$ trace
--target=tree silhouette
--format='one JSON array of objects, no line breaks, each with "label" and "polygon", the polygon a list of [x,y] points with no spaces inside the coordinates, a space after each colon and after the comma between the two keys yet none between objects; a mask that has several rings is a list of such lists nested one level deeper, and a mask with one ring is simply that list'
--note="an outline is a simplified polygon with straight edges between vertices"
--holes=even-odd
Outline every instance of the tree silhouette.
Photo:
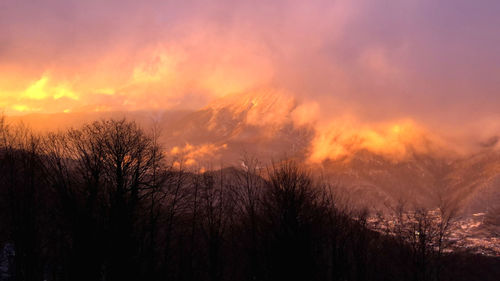
[{"label": "tree silhouette", "polygon": [[450,252],[450,237],[458,207],[450,201],[440,200],[437,209],[410,208],[402,203],[393,207],[391,214],[379,214],[378,219],[366,210],[355,208],[342,188],[313,178],[313,171],[291,159],[264,165],[256,159],[246,156],[240,167],[222,167],[205,171],[196,168],[186,169],[180,159],[167,159],[159,143],[158,129],[147,133],[135,123],[127,120],[101,120],[62,132],[39,135],[22,126],[11,126],[0,117],[0,247],[4,253],[0,257],[0,280],[96,280],[190,280],[417,280],[498,280],[500,262],[497,258]]}]

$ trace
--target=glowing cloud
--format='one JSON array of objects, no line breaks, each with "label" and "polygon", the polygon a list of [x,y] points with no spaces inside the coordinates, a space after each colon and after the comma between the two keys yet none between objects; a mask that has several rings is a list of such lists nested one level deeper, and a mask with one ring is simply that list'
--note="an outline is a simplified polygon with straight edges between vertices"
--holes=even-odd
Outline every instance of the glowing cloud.
[{"label": "glowing cloud", "polygon": [[[55,0],[42,4],[27,0],[5,2],[0,10],[0,26],[9,26],[0,30],[0,104],[7,114],[192,109],[199,109],[225,96],[237,93],[256,109],[245,120],[250,124],[271,126],[292,120],[296,126],[317,126],[312,159],[321,161],[326,153],[344,155],[351,145],[383,152],[389,147],[401,154],[407,149],[399,143],[414,131],[398,120],[409,120],[430,132],[438,132],[448,139],[460,139],[462,143],[479,143],[496,135],[500,127],[500,102],[498,78],[500,60],[498,31],[500,4],[493,1],[480,5],[472,1],[443,0],[397,1],[389,4],[383,0],[329,0],[264,2],[232,0],[206,1],[72,1]],[[251,89],[272,89],[278,103],[284,104],[283,111],[270,110],[259,99],[246,95]],[[342,122],[343,116],[351,116],[352,121]],[[337,137],[339,129],[343,131],[342,137]]]},{"label": "glowing cloud", "polygon": [[48,76],[43,76],[42,78],[31,85],[21,96],[22,99],[30,99],[37,100],[52,99],[57,100],[63,98],[67,98],[75,100],[79,100],[79,96],[70,89],[67,85],[63,84],[59,84],[52,87],[48,85],[49,80]]},{"label": "glowing cloud", "polygon": [[200,165],[199,159],[207,159],[207,157],[212,157],[218,153],[221,150],[227,149],[227,144],[218,145],[210,143],[206,144],[198,145],[192,145],[188,143],[183,147],[175,146],[170,150],[169,155],[174,157],[178,159],[173,165],[180,166],[182,162],[182,164],[189,167],[190,166]]},{"label": "glowing cloud", "polygon": [[48,79],[47,77],[42,77],[41,79],[37,81],[26,90],[22,96],[23,97],[25,98],[39,100],[46,99],[48,96],[45,89]]},{"label": "glowing cloud", "polygon": [[352,153],[361,149],[365,149],[380,154],[385,155],[395,160],[404,158],[409,153],[423,149],[424,140],[425,133],[410,121],[403,121],[393,124],[372,124],[371,126],[363,125],[351,120],[343,120],[338,122],[333,122],[327,125],[328,127],[319,129],[312,143],[310,159],[313,162],[319,162],[330,159],[333,160],[348,156]]}]

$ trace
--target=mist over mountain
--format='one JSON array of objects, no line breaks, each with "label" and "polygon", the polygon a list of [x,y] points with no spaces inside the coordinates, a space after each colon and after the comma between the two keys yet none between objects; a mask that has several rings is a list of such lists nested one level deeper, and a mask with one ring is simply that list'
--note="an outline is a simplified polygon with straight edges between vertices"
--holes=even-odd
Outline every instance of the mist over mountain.
[{"label": "mist over mountain", "polygon": [[[298,116],[303,120],[303,103],[281,91],[258,89],[244,94],[232,95],[219,99],[198,110],[179,110],[148,112],[123,112],[40,114],[11,118],[11,122],[21,121],[41,130],[52,130],[103,118],[126,118],[134,120],[146,128],[156,127],[161,135],[161,141],[169,157],[183,162],[187,167],[202,169],[218,166],[239,166],[243,157],[248,154],[258,158],[264,162],[289,158],[297,159],[308,164],[314,173],[347,190],[355,204],[379,210],[403,201],[410,205],[433,208],[443,201],[453,202],[461,207],[463,217],[469,217],[476,213],[486,213],[492,222],[497,221],[499,204],[500,154],[495,148],[497,141],[495,137],[487,140],[476,140],[477,148],[466,153],[455,151],[437,138],[411,125],[405,133],[398,125],[389,124],[389,130],[367,131],[350,129],[344,133],[340,122],[336,133],[328,140],[328,146],[317,148],[318,136],[331,136],[330,131],[320,126],[313,120],[309,122],[298,122]],[[319,149],[323,149],[322,156],[319,160],[312,157]],[[337,153],[340,146],[343,153]]]},{"label": "mist over mountain", "polygon": [[0,2],[0,281],[300,281],[496,281],[500,280],[500,54],[500,1],[432,0],[284,0],[262,1],[234,0],[141,0],[20,0]]}]

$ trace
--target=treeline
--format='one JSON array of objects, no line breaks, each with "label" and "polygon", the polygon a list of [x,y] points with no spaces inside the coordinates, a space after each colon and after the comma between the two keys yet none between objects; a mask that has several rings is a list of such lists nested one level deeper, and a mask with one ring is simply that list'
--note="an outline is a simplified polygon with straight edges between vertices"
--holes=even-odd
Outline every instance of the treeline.
[{"label": "treeline", "polygon": [[447,229],[441,220],[430,219],[426,212],[416,212],[410,217],[381,221],[384,231],[369,230],[368,212],[352,210],[347,201],[327,184],[314,180],[309,171],[293,161],[283,161],[263,168],[256,160],[246,159],[242,167],[203,172],[185,170],[181,161],[173,163],[172,159],[166,159],[154,130],[149,134],[132,122],[124,120],[108,120],[95,122],[76,129],[39,136],[20,126],[10,127],[2,120],[0,124],[0,270],[0,280],[80,280],[84,281],[99,280],[113,281],[136,280],[385,280],[498,280],[500,268],[496,259],[446,253]]}]

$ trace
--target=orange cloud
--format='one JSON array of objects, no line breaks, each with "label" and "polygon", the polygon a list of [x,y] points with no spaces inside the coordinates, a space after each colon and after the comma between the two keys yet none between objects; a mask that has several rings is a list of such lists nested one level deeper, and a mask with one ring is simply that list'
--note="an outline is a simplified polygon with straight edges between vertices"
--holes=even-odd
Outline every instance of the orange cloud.
[{"label": "orange cloud", "polygon": [[368,123],[361,123],[354,118],[344,118],[337,120],[332,120],[322,124],[317,127],[316,135],[311,144],[311,153],[309,159],[313,163],[321,162],[325,160],[334,160],[345,157],[349,157],[353,153],[360,150],[367,150],[376,153],[380,155],[384,155],[396,161],[412,155],[412,153],[434,152],[435,153],[445,153],[445,151],[437,151],[444,144],[442,139],[431,133],[411,120],[397,120],[389,122],[366,124]]},{"label": "orange cloud", "polygon": [[199,164],[200,159],[207,159],[214,156],[221,150],[227,149],[227,144],[218,145],[211,143],[204,144],[200,145],[192,145],[188,143],[184,147],[177,146],[173,147],[168,154],[179,159],[174,165],[180,166],[181,161],[185,166],[191,167]]},{"label": "orange cloud", "polygon": [[[297,126],[315,126],[317,132],[312,159],[319,161],[329,155],[346,154],[350,145],[385,152],[389,146],[394,151],[406,151],[400,140],[410,130],[398,120],[410,120],[427,130],[449,135],[464,142],[477,143],[496,135],[500,124],[498,86],[499,45],[498,32],[499,18],[490,7],[463,2],[460,9],[451,1],[398,1],[388,6],[378,0],[372,2],[344,0],[285,1],[277,0],[272,3],[252,1],[186,1],[178,2],[145,0],[145,4],[132,1],[70,1],[54,0],[48,5],[20,5],[11,0],[0,13],[1,23],[10,28],[0,30],[0,106],[7,114],[165,110],[174,109],[199,109],[214,101],[232,94],[254,107],[245,120],[249,125],[276,128],[291,121]],[[252,89],[270,89],[280,107],[268,107],[260,100],[247,94]],[[464,15],[463,11],[481,11],[467,18],[468,28],[463,30]]]}]

